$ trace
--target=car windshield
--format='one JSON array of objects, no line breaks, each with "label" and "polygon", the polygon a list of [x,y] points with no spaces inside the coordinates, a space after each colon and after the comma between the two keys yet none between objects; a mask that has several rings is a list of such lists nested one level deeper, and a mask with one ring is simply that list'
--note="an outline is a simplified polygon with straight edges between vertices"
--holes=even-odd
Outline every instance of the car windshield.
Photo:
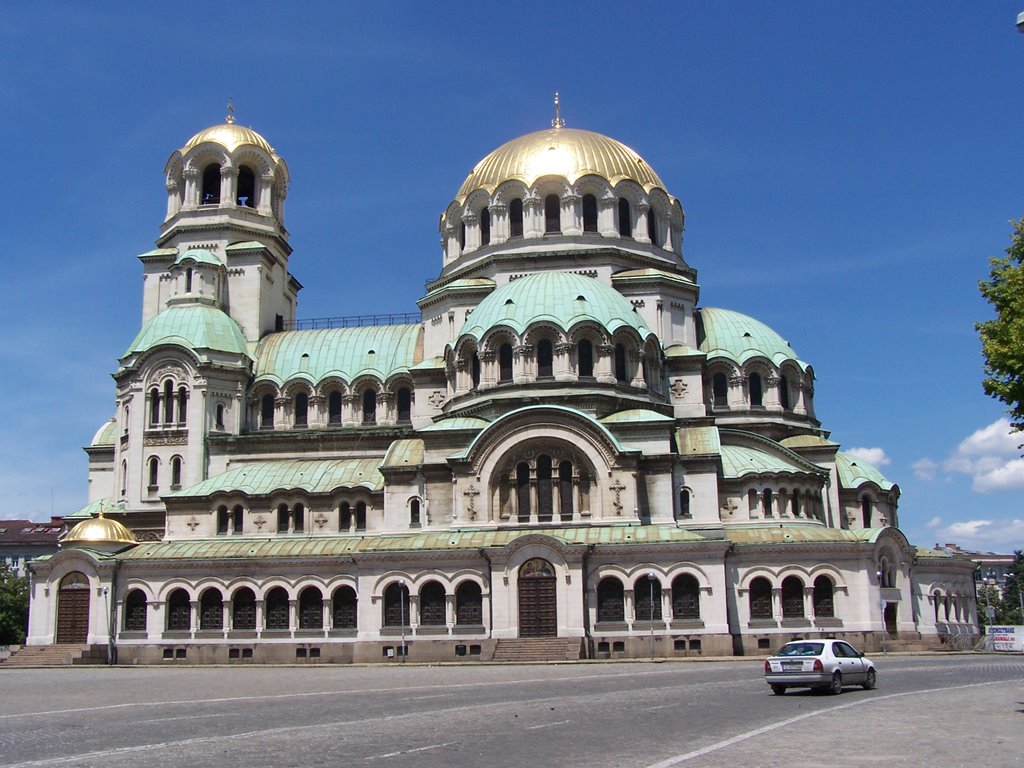
[{"label": "car windshield", "polygon": [[804,643],[793,643],[783,646],[776,655],[782,657],[792,657],[817,656],[821,654],[823,650],[823,643],[806,642]]}]

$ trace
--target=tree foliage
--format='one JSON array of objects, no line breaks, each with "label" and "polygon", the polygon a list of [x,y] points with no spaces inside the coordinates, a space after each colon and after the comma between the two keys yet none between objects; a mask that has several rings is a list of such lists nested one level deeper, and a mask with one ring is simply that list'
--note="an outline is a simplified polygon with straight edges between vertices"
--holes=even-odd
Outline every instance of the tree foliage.
[{"label": "tree foliage", "polygon": [[1008,570],[1001,600],[997,608],[997,619],[1000,624],[1011,625],[1024,625],[1024,617],[1020,597],[1024,579],[1024,551],[1018,550],[1015,553],[1015,562]]},{"label": "tree foliage", "polygon": [[990,259],[990,278],[978,284],[984,298],[992,304],[997,317],[976,324],[985,360],[985,375],[983,386],[985,393],[1005,403],[1015,430],[1024,429],[1024,218],[1012,223],[1014,231],[1005,257]]},{"label": "tree foliage", "polygon": [[0,564],[0,645],[20,644],[24,642],[27,627],[29,602],[28,583],[23,579],[18,577],[11,567],[5,564]]}]

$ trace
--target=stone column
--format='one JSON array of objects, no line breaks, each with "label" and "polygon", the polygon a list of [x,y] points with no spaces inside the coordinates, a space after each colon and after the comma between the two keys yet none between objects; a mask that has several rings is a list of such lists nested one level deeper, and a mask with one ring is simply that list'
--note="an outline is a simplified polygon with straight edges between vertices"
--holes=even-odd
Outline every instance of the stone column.
[{"label": "stone column", "polygon": [[595,350],[598,354],[598,358],[595,362],[595,372],[596,378],[599,383],[612,384],[616,382],[614,366],[614,357],[615,349],[614,345],[608,344],[602,344],[597,346]]},{"label": "stone column", "polygon": [[256,193],[257,197],[256,211],[261,215],[268,216],[272,214],[272,188],[274,177],[272,173],[261,174],[258,180]]},{"label": "stone column", "polygon": [[637,242],[646,243],[651,242],[648,232],[648,220],[649,204],[641,202],[635,206],[636,212],[636,225],[633,231],[633,237]]},{"label": "stone column", "polygon": [[489,207],[491,218],[491,244],[498,244],[506,242],[509,238],[509,224],[506,205],[499,203],[492,203]]},{"label": "stone column", "polygon": [[195,167],[190,167],[185,169],[183,173],[185,181],[185,192],[183,201],[182,210],[189,211],[196,210],[198,206],[199,189],[197,183],[200,173]]},{"label": "stone column", "polygon": [[581,196],[569,193],[562,196],[560,202],[560,227],[563,234],[570,235],[582,235],[582,223]]}]

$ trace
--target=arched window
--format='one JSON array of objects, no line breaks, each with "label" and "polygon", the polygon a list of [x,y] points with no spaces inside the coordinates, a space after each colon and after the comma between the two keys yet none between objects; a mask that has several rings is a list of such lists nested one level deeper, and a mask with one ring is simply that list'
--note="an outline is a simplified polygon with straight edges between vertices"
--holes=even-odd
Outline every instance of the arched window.
[{"label": "arched window", "polygon": [[350,502],[345,501],[340,504],[340,531],[345,532],[350,532],[352,525],[352,512]]},{"label": "arched window", "polygon": [[289,601],[287,591],[282,587],[275,587],[268,592],[265,599],[265,624],[267,630],[288,630],[290,621],[289,612]]},{"label": "arched window", "polygon": [[773,618],[772,590],[770,582],[766,578],[758,577],[751,582],[748,596],[749,600],[749,607],[751,619],[769,619]]},{"label": "arched window", "polygon": [[474,351],[470,361],[471,384],[473,389],[479,388],[480,382],[481,368],[479,355]]},{"label": "arched window", "polygon": [[491,226],[489,210],[486,206],[481,211],[479,217],[480,239],[481,245],[487,245],[490,243],[491,235]]},{"label": "arched window", "polygon": [[261,399],[261,414],[260,429],[274,429],[275,397],[271,394],[265,394]]},{"label": "arched window", "polygon": [[545,233],[550,234],[561,233],[560,212],[560,204],[558,195],[551,194],[545,197],[544,203],[545,217]]},{"label": "arched window", "polygon": [[330,393],[328,399],[328,416],[329,424],[340,424],[342,420],[342,396],[340,392],[336,390]]},{"label": "arched window", "polygon": [[626,361],[626,351],[624,345],[616,343],[614,352],[615,356],[615,372],[616,380],[621,383],[628,383],[628,379]]},{"label": "arched window", "polygon": [[191,605],[188,593],[183,589],[178,588],[171,593],[167,601],[167,631],[188,631],[191,627]]},{"label": "arched window", "polygon": [[569,461],[563,460],[559,465],[558,473],[559,495],[559,508],[561,517],[563,521],[571,521],[573,517],[573,466]]},{"label": "arched window", "polygon": [[682,488],[679,492],[679,517],[682,519],[688,519],[692,517],[692,514],[690,508],[690,493],[688,489]]},{"label": "arched window", "polygon": [[301,392],[296,395],[294,403],[294,426],[300,428],[308,426],[308,396],[305,392]]},{"label": "arched window", "polygon": [[698,581],[693,575],[683,574],[674,579],[672,585],[672,602],[673,618],[680,620],[695,620],[700,618],[700,589]]},{"label": "arched window", "polygon": [[551,341],[547,339],[541,339],[537,345],[537,352],[538,378],[553,378],[553,350]]},{"label": "arched window", "polygon": [[292,511],[293,521],[293,532],[302,532],[304,529],[304,505],[300,503],[295,505]]},{"label": "arched window", "polygon": [[597,622],[621,622],[625,621],[624,604],[624,590],[622,582],[618,579],[613,577],[606,577],[599,582],[597,590]]},{"label": "arched window", "polygon": [[764,489],[761,494],[762,508],[763,515],[766,517],[772,517],[774,513],[774,509],[773,505],[774,495],[771,489]]},{"label": "arched window", "polygon": [[582,197],[582,205],[583,227],[584,232],[598,232],[598,214],[597,201],[594,195],[587,194]]},{"label": "arched window", "polygon": [[782,606],[783,618],[798,618],[804,616],[804,585],[800,578],[793,576],[789,576],[782,581]]},{"label": "arched window", "polygon": [[332,607],[332,623],[334,629],[353,629],[357,627],[357,594],[351,586],[340,586],[333,592]]},{"label": "arched window", "polygon": [[217,429],[225,429],[224,414],[225,413],[223,404],[217,404],[215,412],[215,425]]},{"label": "arched window", "polygon": [[632,216],[631,207],[629,201],[624,198],[620,198],[618,204],[618,212],[619,216],[618,225],[619,235],[622,237],[632,237]]},{"label": "arched window", "polygon": [[290,528],[290,515],[289,510],[286,504],[282,503],[277,507],[277,533],[288,533]]},{"label": "arched window", "polygon": [[660,245],[659,238],[657,216],[656,212],[653,208],[649,208],[647,214],[647,223],[648,237],[651,243],[656,245]]},{"label": "arched window", "polygon": [[122,459],[121,468],[121,495],[122,497],[126,495],[126,489],[128,476],[127,461]]},{"label": "arched window", "polygon": [[466,240],[466,226],[465,222],[460,223],[459,236],[459,240],[460,252],[465,250]]},{"label": "arched window", "polygon": [[717,372],[713,375],[712,382],[713,405],[720,408],[727,407],[728,403],[728,379],[725,373],[721,372]]},{"label": "arched window", "polygon": [[528,522],[530,518],[531,505],[530,496],[530,467],[526,462],[520,462],[516,468],[516,475],[518,514],[519,522]]},{"label": "arched window", "polygon": [[538,513],[538,522],[551,522],[553,513],[552,470],[552,461],[550,456],[543,454],[537,457],[536,467]]},{"label": "arched window", "polygon": [[164,386],[163,394],[164,416],[163,421],[167,424],[172,424],[174,421],[174,405],[175,401],[173,387],[171,381],[165,381]]},{"label": "arched window", "polygon": [[232,510],[233,519],[232,524],[234,533],[239,534],[243,533],[243,520],[244,510],[241,505],[236,505]]},{"label": "arched window", "polygon": [[657,578],[652,579],[646,576],[641,576],[634,584],[634,620],[638,622],[651,621],[657,621],[662,619],[661,593],[661,584]]},{"label": "arched window", "polygon": [[411,420],[411,390],[406,387],[398,389],[397,398],[397,422],[403,424],[408,424]]},{"label": "arched window", "polygon": [[421,505],[418,499],[411,500],[409,508],[410,512],[410,527],[420,527],[421,523]]},{"label": "arched window", "polygon": [[187,389],[183,386],[180,386],[177,394],[177,414],[178,424],[186,424],[187,409],[186,407],[188,396]]},{"label": "arched window", "polygon": [[372,425],[376,423],[377,392],[372,389],[367,389],[363,391],[362,400],[362,425]]},{"label": "arched window", "polygon": [[517,198],[511,201],[509,205],[509,234],[510,238],[519,238],[523,237],[523,204],[521,199]]},{"label": "arched window", "polygon": [[393,582],[384,590],[383,611],[383,627],[395,627],[408,626],[410,620],[409,603],[409,592],[406,586],[397,582]]},{"label": "arched window", "polygon": [[209,588],[202,593],[200,601],[200,630],[223,630],[223,596],[217,588]]},{"label": "arched window", "polygon": [[757,373],[752,373],[749,377],[749,387],[750,405],[753,407],[763,407],[763,392],[761,376]]},{"label": "arched window", "polygon": [[251,208],[255,208],[255,176],[252,170],[247,166],[242,165],[239,169],[237,180],[237,194],[236,201],[237,205]]},{"label": "arched window", "polygon": [[171,488],[176,489],[180,488],[182,471],[182,460],[180,456],[174,456],[171,460]]},{"label": "arched window", "polygon": [[209,164],[203,171],[202,178],[201,197],[200,201],[202,205],[214,205],[220,203],[220,191],[221,185],[220,166],[217,164]]},{"label": "arched window", "polygon": [[864,528],[871,528],[872,512],[872,502],[869,496],[866,495],[861,497],[862,519]]},{"label": "arched window", "polygon": [[152,491],[158,489],[158,481],[159,461],[156,456],[151,456],[148,460],[148,489]]},{"label": "arched window", "polygon": [[231,628],[237,630],[252,630],[256,628],[256,599],[253,590],[247,587],[242,587],[233,594],[231,605]]},{"label": "arched window", "polygon": [[147,628],[147,601],[145,593],[139,589],[132,589],[125,598],[124,609],[124,631],[144,632]]},{"label": "arched window", "polygon": [[815,579],[813,587],[813,607],[815,618],[832,618],[835,616],[834,607],[834,593],[833,582],[829,577],[822,575]]},{"label": "arched window", "polygon": [[186,286],[185,290],[187,294],[192,292],[193,278],[193,269],[190,267],[186,269]]},{"label": "arched window", "polygon": [[580,378],[593,378],[594,374],[593,345],[590,340],[584,339],[578,343],[578,374]]},{"label": "arched window", "polygon": [[779,388],[779,397],[781,407],[785,410],[790,410],[791,408],[789,384],[788,376],[784,375],[780,377]]},{"label": "arched window", "polygon": [[437,626],[446,624],[445,590],[443,586],[435,581],[431,581],[422,587],[419,594],[420,604],[420,624]]},{"label": "arched window", "polygon": [[455,621],[457,625],[474,627],[483,626],[482,597],[482,591],[480,585],[472,581],[464,581],[456,588],[455,599]]},{"label": "arched window", "polygon": [[511,344],[506,343],[499,346],[499,382],[511,382],[513,377],[513,352]]},{"label": "arched window", "polygon": [[231,527],[231,514],[227,506],[221,505],[217,510],[217,531],[218,535],[226,535]]},{"label": "arched window", "polygon": [[160,422],[160,393],[159,389],[154,387],[150,391],[150,425],[158,425]]},{"label": "arched window", "polygon": [[323,597],[321,591],[316,586],[308,586],[302,590],[299,596],[299,615],[298,620],[300,629],[321,629],[323,625]]},{"label": "arched window", "polygon": [[367,510],[365,502],[361,501],[356,503],[355,508],[355,522],[357,531],[364,531],[366,528],[366,510]]}]

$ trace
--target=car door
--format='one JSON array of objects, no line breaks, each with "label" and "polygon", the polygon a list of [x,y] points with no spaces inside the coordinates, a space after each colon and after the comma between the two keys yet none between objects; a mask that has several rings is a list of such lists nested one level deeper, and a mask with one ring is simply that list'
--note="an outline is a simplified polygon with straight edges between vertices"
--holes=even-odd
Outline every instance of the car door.
[{"label": "car door", "polygon": [[845,682],[853,684],[862,683],[865,678],[865,666],[862,658],[856,650],[848,644],[840,641],[834,644],[833,651],[838,661]]}]

